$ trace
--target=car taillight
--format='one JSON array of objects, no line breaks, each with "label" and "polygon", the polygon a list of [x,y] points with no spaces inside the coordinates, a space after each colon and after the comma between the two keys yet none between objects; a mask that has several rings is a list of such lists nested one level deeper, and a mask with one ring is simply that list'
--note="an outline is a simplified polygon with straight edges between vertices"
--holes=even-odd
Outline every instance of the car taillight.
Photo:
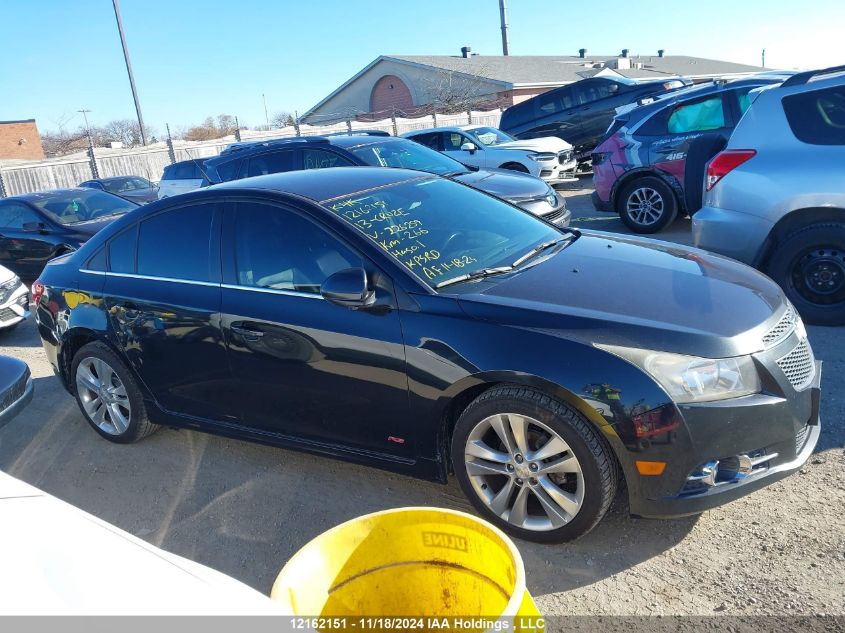
[{"label": "car taillight", "polygon": [[46,289],[43,283],[38,278],[33,284],[31,290],[32,300],[35,305],[39,304],[41,299],[44,294]]},{"label": "car taillight", "polygon": [[726,150],[720,153],[713,158],[707,167],[706,182],[706,190],[710,191],[724,176],[756,155],[756,150],[750,149],[741,149],[737,150]]}]

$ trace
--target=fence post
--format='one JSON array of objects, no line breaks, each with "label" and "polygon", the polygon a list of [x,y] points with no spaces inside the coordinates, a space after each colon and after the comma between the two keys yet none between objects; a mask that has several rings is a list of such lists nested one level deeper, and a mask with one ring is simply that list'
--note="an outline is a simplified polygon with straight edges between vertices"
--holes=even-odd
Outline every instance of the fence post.
[{"label": "fence post", "polygon": [[393,108],[391,114],[392,126],[393,130],[393,134],[394,136],[398,136],[398,129],[396,119],[395,108]]},{"label": "fence post", "polygon": [[176,163],[176,158],[175,151],[171,134],[169,124],[166,124],[167,138],[167,143],[168,153],[171,164]]},{"label": "fence post", "polygon": [[347,127],[347,131],[351,133],[352,131],[351,119],[347,118],[346,123]]},{"label": "fence post", "polygon": [[235,134],[236,140],[237,142],[241,142],[241,135],[240,130],[239,121],[237,116],[235,116],[236,126]]},{"label": "fence post", "polygon": [[94,147],[93,143],[89,141],[88,153],[89,159],[89,163],[92,174],[92,178],[96,179],[100,178],[99,171],[96,159]]},{"label": "fence post", "polygon": [[434,110],[431,115],[433,120],[433,127],[437,128],[437,121],[436,110]]},{"label": "fence post", "polygon": [[298,113],[295,109],[294,124],[296,136],[297,138],[301,135],[299,118]]},{"label": "fence post", "polygon": [[472,124],[473,123],[472,118],[472,113],[471,108],[468,108],[467,112],[468,118],[468,124]]},{"label": "fence post", "polygon": [[2,171],[0,168],[0,198],[6,197],[7,195]]}]

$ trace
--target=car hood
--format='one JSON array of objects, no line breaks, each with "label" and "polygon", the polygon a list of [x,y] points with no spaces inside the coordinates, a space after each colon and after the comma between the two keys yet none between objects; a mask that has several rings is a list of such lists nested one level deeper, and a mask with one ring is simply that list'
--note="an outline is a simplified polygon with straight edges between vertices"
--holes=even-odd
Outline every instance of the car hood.
[{"label": "car hood", "polygon": [[15,277],[15,273],[9,269],[5,267],[0,265],[0,284],[4,283],[10,280]]},{"label": "car hood", "polygon": [[762,350],[762,336],[781,314],[786,298],[774,282],[754,269],[729,259],[665,242],[593,232],[585,232],[566,247],[532,267],[515,274],[491,278],[473,285],[476,291],[458,296],[465,313],[477,318],[515,326],[542,330],[582,342],[645,348],[714,358],[753,353]]},{"label": "car hood", "polygon": [[479,170],[459,175],[453,178],[458,181],[509,201],[517,201],[542,197],[550,193],[548,184],[536,177],[507,170],[481,169]]},{"label": "car hood", "polygon": [[124,214],[112,216],[66,225],[66,227],[75,233],[87,238],[92,236],[107,226],[114,221],[124,216]]},{"label": "car hood", "polygon": [[572,145],[565,141],[557,137],[542,137],[533,139],[517,140],[497,144],[493,146],[486,146],[485,149],[494,150],[498,149],[517,150],[523,150],[541,152],[548,152],[557,153],[561,151],[572,149]]}]

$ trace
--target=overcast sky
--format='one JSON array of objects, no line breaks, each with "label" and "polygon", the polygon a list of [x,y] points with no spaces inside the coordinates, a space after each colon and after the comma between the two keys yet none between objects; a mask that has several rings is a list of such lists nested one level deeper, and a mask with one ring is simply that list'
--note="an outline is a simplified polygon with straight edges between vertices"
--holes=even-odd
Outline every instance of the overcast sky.
[{"label": "overcast sky", "polygon": [[[458,54],[464,44],[483,55],[501,55],[498,0],[121,0],[121,10],[145,120],[161,134],[167,121],[173,130],[221,113],[237,115],[242,123],[254,125],[264,123],[263,93],[270,111],[305,111],[380,54]],[[802,68],[845,64],[845,0],[745,0],[592,2],[509,0],[511,55],[575,55],[582,46],[592,54],[616,54],[625,47],[635,54],[652,55],[662,47],[668,54],[682,54],[759,65],[763,47],[768,68]],[[110,0],[0,0],[3,30],[0,45],[0,120],[36,118],[40,129],[76,128],[83,122],[77,110],[87,107],[92,125],[135,114]]]}]

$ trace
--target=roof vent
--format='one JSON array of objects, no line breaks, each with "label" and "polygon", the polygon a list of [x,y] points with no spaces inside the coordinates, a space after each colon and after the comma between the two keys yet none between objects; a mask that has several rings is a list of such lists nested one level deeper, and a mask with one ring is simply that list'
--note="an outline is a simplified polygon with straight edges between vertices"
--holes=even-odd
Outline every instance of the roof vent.
[{"label": "roof vent", "polygon": [[629,49],[622,49],[621,54],[621,55],[623,58],[627,58],[628,57]]},{"label": "roof vent", "polygon": [[582,48],[578,50],[579,54],[579,57],[583,59],[585,57],[587,50],[588,49]]},{"label": "roof vent", "polygon": [[659,57],[662,58],[664,57],[664,49],[659,49],[657,52]]},{"label": "roof vent", "polygon": [[471,47],[467,46],[465,46],[461,48],[462,57],[465,58],[469,58],[471,55]]}]

